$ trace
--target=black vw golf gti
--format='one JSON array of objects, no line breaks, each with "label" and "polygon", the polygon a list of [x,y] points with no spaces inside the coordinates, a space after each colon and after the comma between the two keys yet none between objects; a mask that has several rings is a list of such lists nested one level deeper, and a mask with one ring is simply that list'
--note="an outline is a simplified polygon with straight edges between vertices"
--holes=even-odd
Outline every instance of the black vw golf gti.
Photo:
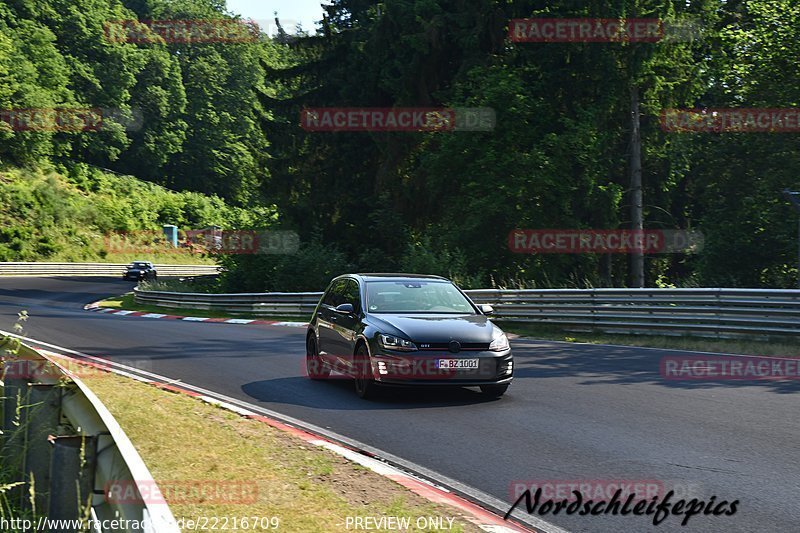
[{"label": "black vw golf gti", "polygon": [[154,265],[148,261],[135,261],[126,266],[126,270],[123,274],[123,279],[128,280],[132,279],[139,281],[146,280],[157,281],[157,271]]},{"label": "black vw golf gti", "polygon": [[363,398],[372,397],[379,386],[413,385],[438,386],[478,386],[485,395],[499,397],[506,392],[513,376],[513,359],[507,336],[486,317],[494,311],[490,305],[477,306],[452,282],[442,277],[410,274],[349,274],[334,278],[317,306],[308,327],[307,338],[306,368],[310,379],[323,379],[342,375],[354,378],[356,393]]}]

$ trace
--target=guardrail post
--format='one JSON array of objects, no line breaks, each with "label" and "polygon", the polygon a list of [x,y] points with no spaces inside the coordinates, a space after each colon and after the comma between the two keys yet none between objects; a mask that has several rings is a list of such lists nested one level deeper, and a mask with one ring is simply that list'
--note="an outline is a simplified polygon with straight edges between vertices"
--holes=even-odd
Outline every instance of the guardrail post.
[{"label": "guardrail post", "polygon": [[[93,487],[96,455],[96,437],[88,436],[62,436],[55,437],[50,468],[50,493],[48,517],[53,520],[74,520],[86,517],[90,506]],[[73,533],[72,529],[51,529],[51,533]]]},{"label": "guardrail post", "polygon": [[[26,395],[27,389],[27,382],[22,379],[5,377],[3,392],[3,414],[2,421],[3,445],[0,454],[3,468],[9,475],[10,481],[15,482],[23,481],[24,443],[25,434],[23,430],[23,411],[27,401]],[[23,492],[19,486],[9,490],[8,497],[10,501],[19,502]]]},{"label": "guardrail post", "polygon": [[[30,489],[34,488],[35,496],[34,502],[36,513],[41,514],[47,509],[51,458],[52,447],[47,438],[56,433],[60,418],[60,387],[54,385],[36,384],[30,384],[28,390],[28,405],[25,409],[24,424],[27,435],[23,473],[25,483],[25,495],[30,494]],[[23,506],[28,509],[32,508],[30,498],[24,497]]]}]

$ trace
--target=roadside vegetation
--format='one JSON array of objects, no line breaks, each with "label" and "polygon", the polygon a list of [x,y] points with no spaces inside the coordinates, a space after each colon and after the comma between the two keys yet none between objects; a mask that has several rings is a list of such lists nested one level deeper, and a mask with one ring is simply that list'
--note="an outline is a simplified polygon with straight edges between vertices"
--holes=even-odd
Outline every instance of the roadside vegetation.
[{"label": "roadside vegetation", "polygon": [[[137,259],[176,264],[213,263],[213,258],[168,245],[161,235],[162,224],[173,224],[181,228],[200,228],[212,225],[252,224],[252,212],[226,205],[220,198],[191,192],[176,192],[127,176],[118,176],[84,165],[76,165],[66,168],[43,164],[33,168],[0,167],[0,261],[128,262]],[[160,237],[155,243],[117,240],[117,236],[128,234]]]},{"label": "roadside vegetation", "polygon": [[[254,420],[250,420],[199,400],[163,390],[132,380],[110,374],[93,376],[85,381],[109,409],[133,443],[160,487],[177,519],[195,519],[199,517],[278,517],[280,531],[344,531],[346,516],[399,516],[412,518],[411,524],[420,516],[454,518],[453,533],[481,531],[452,508],[433,504],[389,480],[328,451],[308,444],[298,438]],[[200,502],[183,495],[202,492],[213,495]],[[226,487],[227,491],[214,491],[214,487]],[[177,485],[181,490],[169,490]]]},{"label": "roadside vegetation", "polygon": [[[297,255],[230,255],[217,258],[227,269],[219,289],[229,292],[319,290],[329,278],[346,271],[410,271],[446,275],[465,287],[611,287],[629,285],[632,259],[624,254],[517,254],[508,249],[508,234],[515,228],[630,229],[633,181],[631,96],[639,101],[644,228],[698,230],[706,237],[701,252],[648,255],[644,267],[646,286],[794,287],[796,278],[796,214],[780,191],[799,187],[800,136],[784,133],[670,133],[661,126],[661,110],[672,108],[793,108],[800,97],[792,68],[800,51],[800,5],[790,0],[755,0],[744,2],[645,0],[578,5],[573,1],[531,2],[416,0],[383,3],[332,0],[325,8],[325,23],[290,35],[279,23],[250,42],[169,42],[141,27],[147,44],[107,37],[108,21],[185,20],[235,20],[222,1],[201,0],[120,2],[116,0],[41,0],[0,4],[0,110],[97,107],[116,109],[99,131],[16,130],[0,119],[0,161],[2,173],[0,260],[106,260],[96,238],[104,231],[157,228],[163,223],[197,227],[215,223],[230,229],[269,228],[297,231],[301,245]],[[338,106],[383,107],[491,108],[497,121],[492,131],[440,132],[316,132],[298,126],[301,109]],[[509,19],[540,17],[658,18],[674,28],[690,22],[682,37],[657,43],[511,43],[507,35]],[[90,170],[96,166],[138,178],[127,184]],[[172,194],[144,182],[205,195]]]},{"label": "roadside vegetation", "polygon": [[[7,520],[14,519],[36,519],[35,514],[43,511],[35,507],[35,498],[30,494],[24,494],[24,481],[21,474],[21,467],[14,468],[9,465],[20,465],[26,446],[21,435],[26,432],[27,422],[20,419],[22,410],[29,406],[24,406],[20,397],[6,395],[6,362],[12,362],[18,357],[21,344],[17,339],[3,335],[0,339],[0,408],[0,414],[3,418],[0,422],[0,518]],[[22,335],[28,316],[27,311],[20,311],[12,329],[17,334]],[[9,420],[15,427],[13,445],[10,434],[1,430],[5,427],[5,420]],[[23,533],[21,529],[16,527],[6,529],[10,533]],[[10,417],[5,413],[13,413]]]}]

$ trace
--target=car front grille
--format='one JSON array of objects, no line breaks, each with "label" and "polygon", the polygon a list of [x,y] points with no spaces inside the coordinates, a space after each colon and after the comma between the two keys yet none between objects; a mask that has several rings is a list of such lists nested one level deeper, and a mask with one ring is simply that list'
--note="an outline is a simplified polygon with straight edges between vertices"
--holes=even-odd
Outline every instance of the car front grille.
[{"label": "car front grille", "polygon": [[[420,350],[433,351],[449,351],[449,343],[420,343],[418,346]],[[461,343],[461,351],[489,351],[489,343]]]}]

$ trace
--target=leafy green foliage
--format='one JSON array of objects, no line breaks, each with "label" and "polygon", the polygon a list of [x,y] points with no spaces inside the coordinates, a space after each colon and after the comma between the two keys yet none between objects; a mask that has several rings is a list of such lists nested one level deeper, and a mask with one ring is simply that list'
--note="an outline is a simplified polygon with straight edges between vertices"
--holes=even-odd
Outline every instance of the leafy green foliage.
[{"label": "leafy green foliage", "polygon": [[177,188],[219,195],[225,199],[243,204],[256,199],[266,143],[254,119],[259,111],[255,94],[264,81],[258,62],[265,56],[265,45],[258,42],[204,42],[194,43],[166,42],[152,32],[152,42],[140,43],[111,38],[110,28],[117,21],[135,21],[138,13],[144,19],[181,21],[187,19],[230,21],[222,3],[201,0],[149,2],[147,7],[133,3],[129,9],[115,0],[39,0],[13,2],[0,6],[0,109],[98,108],[106,110],[100,131],[72,132],[14,132],[0,121],[0,160],[20,164],[30,163],[49,157],[86,162]]},{"label": "leafy green foliage", "polygon": [[223,273],[219,290],[223,292],[258,292],[315,291],[323,289],[333,277],[353,270],[353,265],[347,261],[346,256],[333,245],[315,241],[304,244],[296,254],[229,256],[221,258],[222,264],[233,268]]},{"label": "leafy green foliage", "polygon": [[[0,227],[0,259],[93,256],[89,226],[99,231],[152,228],[165,221],[186,227],[290,228],[298,231],[303,245],[296,256],[223,257],[226,290],[321,290],[329,277],[344,270],[433,272],[451,276],[470,286],[613,286],[627,283],[628,256],[513,254],[505,243],[514,228],[630,228],[631,93],[640,97],[645,228],[696,229],[705,233],[705,250],[694,256],[676,254],[646,257],[647,284],[789,287],[796,277],[796,216],[779,191],[798,187],[798,137],[793,134],[679,134],[661,130],[660,110],[675,107],[798,107],[800,92],[793,76],[800,48],[800,8],[790,0],[713,1],[643,0],[626,1],[456,0],[330,1],[319,33],[235,43],[115,42],[105,35],[108,20],[179,19],[232,20],[219,0],[18,0],[0,5],[0,109],[83,106],[117,109],[122,117],[142,119],[135,129],[111,118],[100,132],[12,131],[0,120],[0,161],[20,166],[54,162],[73,185],[74,194],[46,172],[30,180],[7,180],[0,189],[6,225]],[[307,132],[298,126],[300,110],[309,107],[488,107],[495,110],[497,126],[489,132]],[[509,19],[528,17],[647,17],[678,24],[697,20],[703,32],[657,43],[510,43],[506,36]],[[107,168],[178,190],[210,195],[175,194],[98,175],[86,164]],[[82,194],[97,195],[91,203],[76,200]]]},{"label": "leafy green foliage", "polygon": [[59,261],[126,260],[109,254],[106,237],[111,232],[143,230],[160,230],[163,224],[173,224],[183,228],[201,228],[213,225],[236,227],[238,223],[251,220],[252,214],[241,209],[228,206],[221,199],[191,192],[178,193],[126,176],[114,176],[84,164],[78,164],[61,170],[41,168],[37,171],[8,168],[0,169],[0,261],[29,261],[44,260]]}]

